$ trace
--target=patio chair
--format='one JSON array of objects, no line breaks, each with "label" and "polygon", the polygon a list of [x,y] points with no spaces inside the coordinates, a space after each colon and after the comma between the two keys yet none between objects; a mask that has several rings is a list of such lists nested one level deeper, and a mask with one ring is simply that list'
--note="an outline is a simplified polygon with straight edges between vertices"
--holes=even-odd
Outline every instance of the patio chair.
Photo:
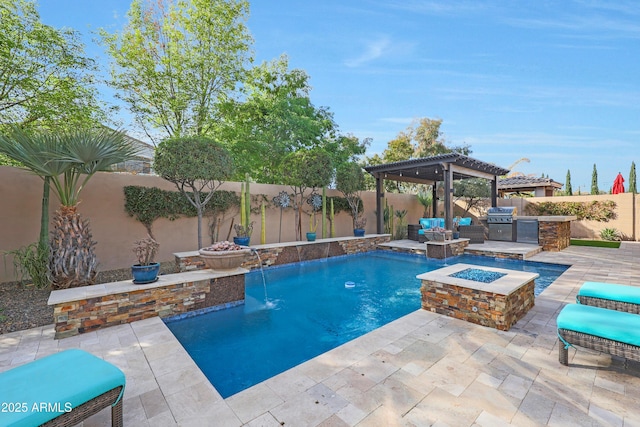
[{"label": "patio chair", "polygon": [[112,426],[123,426],[122,407],[122,397],[125,385],[125,376],[119,368],[82,350],[72,349],[48,356],[4,372],[0,373],[0,402],[15,404],[10,412],[0,412],[0,425],[49,426],[68,426],[75,425],[105,408],[111,405]]},{"label": "patio chair", "polygon": [[483,225],[472,225],[472,219],[467,217],[465,218],[461,218],[458,222],[458,230],[460,238],[469,238],[471,243],[484,243],[485,237],[485,229]]},{"label": "patio chair", "polygon": [[564,365],[568,365],[568,348],[575,345],[635,361],[640,361],[640,315],[580,304],[569,304],[563,308],[556,319],[559,342],[559,362]]},{"label": "patio chair", "polygon": [[599,282],[585,282],[581,287],[576,298],[577,302],[581,304],[588,305],[637,314],[640,314],[640,287],[631,286]]},{"label": "patio chair", "polygon": [[418,240],[421,244],[428,240],[426,236],[425,237],[425,232],[437,227],[444,228],[445,222],[444,218],[420,218],[419,223],[422,228],[418,232]]}]

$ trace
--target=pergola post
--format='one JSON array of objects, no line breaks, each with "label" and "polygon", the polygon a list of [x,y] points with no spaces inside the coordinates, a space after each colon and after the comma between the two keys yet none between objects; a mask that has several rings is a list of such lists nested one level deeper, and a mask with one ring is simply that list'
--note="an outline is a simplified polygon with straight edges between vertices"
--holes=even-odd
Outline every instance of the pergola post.
[{"label": "pergola post", "polygon": [[382,174],[376,174],[375,178],[376,180],[376,221],[377,225],[376,226],[377,234],[382,234],[384,230],[384,219],[383,204],[384,192],[383,179]]},{"label": "pergola post", "polygon": [[443,165],[443,169],[445,167],[447,169],[443,170],[444,180],[444,190],[445,226],[446,229],[452,229],[453,223],[453,173],[452,169],[449,164]]},{"label": "pergola post", "polygon": [[491,206],[496,208],[497,204],[497,192],[498,194],[497,188],[498,176],[494,176],[494,177],[491,181]]}]

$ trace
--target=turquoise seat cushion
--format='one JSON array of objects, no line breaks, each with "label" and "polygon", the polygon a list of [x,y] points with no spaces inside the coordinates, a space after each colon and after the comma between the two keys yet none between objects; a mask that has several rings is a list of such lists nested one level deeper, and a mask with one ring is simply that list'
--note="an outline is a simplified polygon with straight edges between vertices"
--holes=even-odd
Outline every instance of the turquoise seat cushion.
[{"label": "turquoise seat cushion", "polygon": [[598,282],[585,282],[579,290],[578,295],[579,296],[598,298],[609,300],[619,301],[636,304],[640,304],[640,287],[631,286]]},{"label": "turquoise seat cushion", "polygon": [[562,309],[556,320],[558,329],[564,329],[587,334],[640,347],[640,315],[601,308],[597,307],[578,304],[569,304]]},{"label": "turquoise seat cushion", "polygon": [[423,230],[426,229],[430,229],[434,227],[432,224],[433,224],[433,219],[431,218],[422,218],[418,221],[421,226]]},{"label": "turquoise seat cushion", "polygon": [[468,226],[471,225],[472,219],[469,217],[463,217],[465,218],[461,218],[458,222],[458,225],[464,226]]},{"label": "turquoise seat cushion", "polygon": [[0,426],[34,426],[42,424],[102,394],[119,386],[124,387],[118,399],[122,398],[125,382],[125,375],[120,369],[110,363],[79,349],[71,349],[45,357],[7,371],[0,373],[0,402],[19,404],[18,411],[0,412]]}]

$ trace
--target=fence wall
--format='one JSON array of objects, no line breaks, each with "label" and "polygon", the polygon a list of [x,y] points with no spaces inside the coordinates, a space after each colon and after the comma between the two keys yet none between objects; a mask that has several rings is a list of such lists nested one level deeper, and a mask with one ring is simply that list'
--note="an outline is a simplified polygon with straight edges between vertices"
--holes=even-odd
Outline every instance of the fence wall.
[{"label": "fence wall", "polygon": [[555,202],[583,202],[613,200],[616,204],[616,218],[607,222],[600,222],[588,220],[574,221],[571,224],[571,238],[598,238],[600,231],[606,228],[614,228],[621,232],[625,240],[638,240],[640,229],[640,218],[638,214],[640,206],[640,197],[631,193],[623,193],[614,195],[610,194],[596,195],[565,196],[522,198],[498,199],[498,206],[516,206],[520,215],[526,215],[526,206],[530,203]]},{"label": "fence wall", "polygon": [[[91,179],[82,193],[78,210],[85,218],[89,219],[101,271],[128,267],[136,262],[132,249],[133,241],[146,237],[146,229],[142,224],[127,214],[124,209],[124,187],[130,185],[156,187],[167,190],[176,190],[174,185],[157,176],[116,173],[98,173]],[[0,224],[0,252],[16,249],[38,240],[40,221],[43,180],[29,172],[6,166],[0,166],[0,201],[2,212]],[[173,261],[173,253],[197,250],[197,218],[180,218],[173,221],[161,218],[154,222],[153,233],[160,245],[158,261]],[[280,208],[266,207],[266,243],[295,241],[293,209],[284,209],[282,217],[282,226],[280,238]],[[422,215],[422,208],[414,195],[387,194],[388,202],[397,210],[408,209],[407,220],[415,224]],[[366,233],[376,233],[375,192],[364,192],[362,196],[367,223]],[[281,191],[292,192],[288,186],[252,184],[250,190],[252,195],[264,194],[269,201]],[[352,219],[346,211],[336,215],[336,237],[353,235]],[[219,240],[226,240],[233,217],[236,224],[240,222],[239,213],[236,209],[224,215],[220,223]],[[0,262],[0,283],[14,280],[11,256]],[[255,213],[251,216],[254,226],[251,244],[260,244],[261,220],[258,205],[253,205]],[[219,189],[240,192],[240,183],[228,182]],[[203,244],[209,244],[208,219],[203,219]],[[52,192],[50,204],[50,218],[58,207],[57,199]],[[309,228],[309,216],[305,214],[302,218],[303,239]],[[335,190],[327,190],[328,197],[342,195]],[[321,238],[321,225],[316,232]],[[231,230],[230,237],[236,236]]]}]

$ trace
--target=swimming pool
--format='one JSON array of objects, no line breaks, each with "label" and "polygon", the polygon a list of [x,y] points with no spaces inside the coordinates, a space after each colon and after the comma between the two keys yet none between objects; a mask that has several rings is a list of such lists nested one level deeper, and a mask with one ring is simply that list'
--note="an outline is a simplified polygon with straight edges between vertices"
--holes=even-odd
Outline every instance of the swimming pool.
[{"label": "swimming pool", "polygon": [[464,255],[446,260],[428,259],[424,257],[383,251],[365,253],[300,263],[265,270],[267,303],[260,270],[246,274],[246,303],[241,306],[174,321],[168,321],[167,325],[218,391],[225,398],[420,308],[420,282],[415,275],[460,262],[515,270],[537,272],[541,275],[536,281],[536,296],[569,266]]}]

